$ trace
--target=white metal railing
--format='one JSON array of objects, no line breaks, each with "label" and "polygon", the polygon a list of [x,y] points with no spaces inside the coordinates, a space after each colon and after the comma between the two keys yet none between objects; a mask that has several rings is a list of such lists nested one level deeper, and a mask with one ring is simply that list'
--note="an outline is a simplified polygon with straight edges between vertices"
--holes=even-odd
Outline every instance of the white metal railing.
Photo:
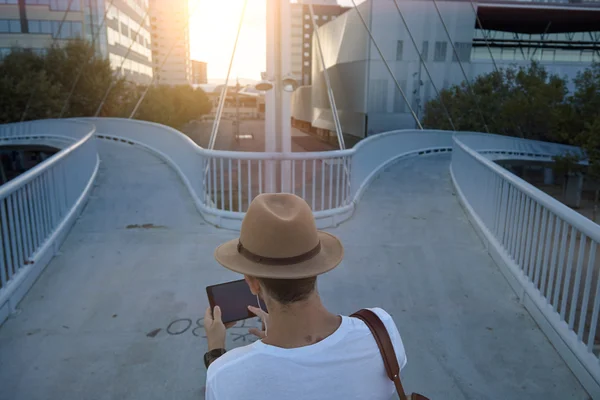
[{"label": "white metal railing", "polygon": [[198,209],[207,221],[217,226],[238,230],[250,201],[259,194],[267,192],[292,192],[304,198],[313,209],[318,226],[322,228],[337,225],[351,216],[356,202],[368,184],[384,166],[395,159],[406,156],[450,151],[452,147],[452,133],[444,131],[427,131],[413,130],[389,132],[376,135],[361,142],[352,149],[322,152],[282,153],[227,151],[208,150],[197,146],[190,138],[178,131],[162,125],[142,121],[111,118],[90,118],[82,120],[95,124],[97,131],[97,137],[141,146],[157,154],[176,170],[192,196]]},{"label": "white metal railing", "polygon": [[[509,158],[550,160],[553,155],[581,151],[573,147],[487,134],[408,130],[383,133],[364,140],[352,149],[340,151],[300,153],[263,153],[212,151],[201,148],[180,132],[161,125],[133,120],[103,119],[86,119],[94,124],[99,138],[142,147],[160,156],[178,173],[205,219],[218,226],[237,229],[252,198],[260,193],[290,191],[303,197],[313,207],[319,227],[334,226],[349,217],[368,184],[386,165],[402,157],[452,152],[451,175],[459,197],[490,252],[525,305],[593,398],[600,397],[600,365],[597,355],[598,322],[600,311],[600,259],[596,257],[600,234],[600,227],[497,165],[489,159]],[[52,232],[65,232],[60,227],[81,201],[92,181],[98,161],[88,132],[73,145],[0,189],[0,214],[3,225],[0,234],[4,244],[1,256],[4,288],[0,289],[0,299],[20,272],[37,264],[37,258]],[[43,120],[40,125],[0,126],[0,137],[33,137],[50,129]],[[57,137],[67,133],[51,129]]]},{"label": "white metal railing", "polygon": [[460,198],[480,231],[492,256],[504,270],[505,274],[522,301],[593,398],[600,396],[600,367],[596,348],[599,342],[598,319],[600,311],[600,258],[595,256],[600,239],[600,226],[492,162],[475,150],[492,149],[497,153],[506,152],[506,159],[518,154],[528,157],[549,157],[569,151],[580,151],[572,147],[497,136],[468,134],[455,136],[451,170],[453,180]]},{"label": "white metal railing", "polygon": [[69,140],[70,144],[51,157],[0,187],[0,324],[8,316],[53,256],[82,207],[91,188],[99,163],[93,136],[95,130],[92,125],[80,122],[60,120],[46,120],[14,124],[0,125],[0,143],[16,140],[31,143],[41,140],[57,138],[63,140]]},{"label": "white metal railing", "polygon": [[[350,181],[351,151],[336,151],[317,153],[261,153],[213,151],[205,156],[204,197],[206,206],[223,211],[242,213],[246,211],[251,201],[256,195],[270,191],[295,193],[305,199],[315,212],[326,211],[348,206],[351,202]],[[267,168],[272,168],[273,175],[269,176]]]}]

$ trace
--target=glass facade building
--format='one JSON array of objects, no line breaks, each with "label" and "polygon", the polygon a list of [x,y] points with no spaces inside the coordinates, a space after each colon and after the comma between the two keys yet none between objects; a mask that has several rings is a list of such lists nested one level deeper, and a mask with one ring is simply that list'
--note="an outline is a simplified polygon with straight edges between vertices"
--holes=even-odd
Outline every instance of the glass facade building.
[{"label": "glass facade building", "polygon": [[148,0],[115,0],[111,1],[99,0],[0,0],[0,59],[15,48],[26,48],[41,53],[54,44],[62,44],[69,40],[79,38],[92,43],[98,54],[110,60],[112,68],[119,74],[136,83],[148,83],[152,78],[152,59],[149,27]]}]

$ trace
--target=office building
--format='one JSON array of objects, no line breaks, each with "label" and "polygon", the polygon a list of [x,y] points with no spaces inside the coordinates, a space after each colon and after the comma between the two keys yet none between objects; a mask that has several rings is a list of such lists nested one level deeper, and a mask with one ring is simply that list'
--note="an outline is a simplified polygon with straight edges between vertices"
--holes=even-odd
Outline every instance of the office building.
[{"label": "office building", "polygon": [[152,77],[152,64],[150,44],[150,36],[147,9],[148,5],[147,0],[114,0],[112,3],[100,0],[0,0],[0,59],[15,48],[26,48],[41,53],[54,44],[63,44],[72,39],[81,38],[93,43],[98,54],[109,59],[112,67],[121,75],[135,82],[142,83],[149,82]]},{"label": "office building", "polygon": [[320,26],[334,19],[339,15],[348,10],[348,8],[339,6],[335,0],[304,0],[303,4],[297,3],[291,4],[291,53],[292,75],[296,77],[300,85],[310,85],[312,77],[312,42],[313,26],[310,20],[309,2],[313,5],[315,20],[318,26]]},{"label": "office building", "polygon": [[[388,130],[414,128],[415,124],[411,109],[422,119],[425,103],[436,94],[420,60],[421,53],[435,85],[439,90],[464,81],[463,68],[469,81],[481,74],[492,72],[495,67],[526,66],[534,60],[539,62],[551,73],[566,77],[570,80],[594,61],[600,61],[600,7],[597,3],[483,2],[472,4],[467,1],[446,1],[437,3],[449,33],[449,38],[433,3],[429,0],[399,1],[399,5],[408,27],[403,22],[392,0],[368,0],[358,6],[393,73],[408,99],[408,105],[378,54],[354,8],[318,29],[344,133],[360,137]],[[310,90],[300,90],[294,93],[292,114],[295,121],[310,125],[313,130],[335,131],[321,66],[317,54],[313,51],[312,82]],[[409,34],[409,30],[417,45],[416,50]]]},{"label": "office building", "polygon": [[192,80],[193,84],[208,84],[207,75],[207,63],[202,61],[192,60]]},{"label": "office building", "polygon": [[106,0],[89,0],[89,4],[94,3],[99,4],[104,3],[106,11],[106,36],[109,59],[112,67],[119,71],[121,75],[135,82],[145,84],[150,82],[153,77],[151,39],[149,17],[148,0],[113,0],[112,5]]},{"label": "office building", "polygon": [[150,8],[152,39],[152,51],[155,79],[156,84],[175,85],[190,85],[192,81],[192,65],[190,55],[189,22],[188,0],[150,0]]}]

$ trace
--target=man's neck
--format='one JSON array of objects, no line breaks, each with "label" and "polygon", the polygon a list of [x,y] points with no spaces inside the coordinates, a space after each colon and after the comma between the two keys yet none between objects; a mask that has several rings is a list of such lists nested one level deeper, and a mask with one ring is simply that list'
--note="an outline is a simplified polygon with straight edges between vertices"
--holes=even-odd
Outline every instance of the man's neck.
[{"label": "man's neck", "polygon": [[269,313],[268,336],[263,342],[270,345],[285,348],[293,348],[307,346],[318,342],[335,332],[341,323],[341,317],[331,313],[324,307],[316,291],[308,299],[285,306],[278,304],[269,304]]}]

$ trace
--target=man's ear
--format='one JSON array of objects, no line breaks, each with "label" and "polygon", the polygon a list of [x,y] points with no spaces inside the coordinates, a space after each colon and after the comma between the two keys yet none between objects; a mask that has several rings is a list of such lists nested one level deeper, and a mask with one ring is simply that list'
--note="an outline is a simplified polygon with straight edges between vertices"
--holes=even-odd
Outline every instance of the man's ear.
[{"label": "man's ear", "polygon": [[257,278],[245,275],[244,278],[249,287],[252,294],[257,296],[260,292],[260,284]]}]

